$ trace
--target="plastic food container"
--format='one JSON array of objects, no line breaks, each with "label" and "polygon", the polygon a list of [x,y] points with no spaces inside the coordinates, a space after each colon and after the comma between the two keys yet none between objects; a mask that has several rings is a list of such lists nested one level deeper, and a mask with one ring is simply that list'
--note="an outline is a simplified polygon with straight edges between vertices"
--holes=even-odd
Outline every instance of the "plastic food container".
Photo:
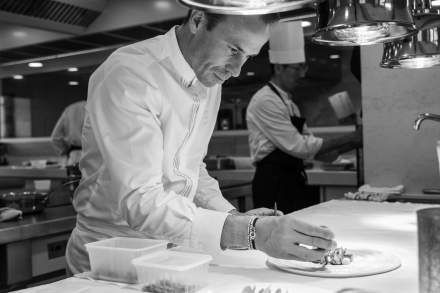
[{"label": "plastic food container", "polygon": [[167,244],[167,240],[160,240],[136,238],[116,237],[86,244],[85,245],[89,255],[91,271],[95,278],[130,283],[137,283],[137,278],[136,271],[131,262],[134,259],[144,255],[166,249]]},{"label": "plastic food container", "polygon": [[209,255],[195,253],[191,253],[167,250],[166,251],[158,252],[135,259],[132,262],[136,269],[138,278],[138,282],[145,285],[142,291],[153,292],[168,292],[191,293],[206,285],[209,264],[213,258]]}]

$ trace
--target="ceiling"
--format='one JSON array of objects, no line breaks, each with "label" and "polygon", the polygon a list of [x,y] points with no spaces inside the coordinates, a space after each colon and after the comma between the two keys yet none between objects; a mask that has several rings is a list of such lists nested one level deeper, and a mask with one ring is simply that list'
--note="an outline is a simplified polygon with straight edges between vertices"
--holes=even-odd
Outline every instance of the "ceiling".
[{"label": "ceiling", "polygon": [[179,18],[153,23],[149,23],[118,29],[108,31],[82,35],[45,42],[3,50],[0,51],[0,64],[18,62],[22,60],[40,59],[44,57],[69,53],[120,46],[128,43],[132,43],[137,41],[146,39],[163,33],[173,26],[181,23],[184,18]]},{"label": "ceiling", "polygon": [[[0,39],[4,40],[0,46],[0,78],[20,74],[29,74],[61,70],[70,66],[77,67],[99,64],[114,50],[120,46],[149,38],[165,32],[173,26],[181,23],[187,12],[187,8],[180,6],[176,0],[0,0]],[[281,15],[290,19],[308,19],[311,25],[305,28],[305,36],[313,33],[315,20],[313,8],[306,8]],[[44,69],[38,70],[28,68],[27,63],[36,60],[45,62]]]}]

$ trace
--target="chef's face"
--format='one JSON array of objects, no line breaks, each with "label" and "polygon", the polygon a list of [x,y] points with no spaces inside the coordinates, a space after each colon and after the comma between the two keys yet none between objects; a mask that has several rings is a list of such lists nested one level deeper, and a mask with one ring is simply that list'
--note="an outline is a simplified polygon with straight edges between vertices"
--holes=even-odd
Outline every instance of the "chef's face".
[{"label": "chef's face", "polygon": [[304,63],[299,63],[295,64],[291,64],[279,65],[280,67],[280,80],[282,84],[283,88],[290,92],[292,92],[297,84],[298,84],[298,80],[304,77],[307,70],[307,65]]},{"label": "chef's face", "polygon": [[191,65],[199,81],[206,86],[210,87],[217,84],[221,84],[232,76],[236,77],[240,74],[241,68],[248,58],[257,55],[262,47],[267,41],[269,37],[269,24],[267,24],[258,16],[226,16],[219,21],[213,28],[207,29],[207,20],[206,15],[202,12],[196,12],[192,19],[193,47]]}]

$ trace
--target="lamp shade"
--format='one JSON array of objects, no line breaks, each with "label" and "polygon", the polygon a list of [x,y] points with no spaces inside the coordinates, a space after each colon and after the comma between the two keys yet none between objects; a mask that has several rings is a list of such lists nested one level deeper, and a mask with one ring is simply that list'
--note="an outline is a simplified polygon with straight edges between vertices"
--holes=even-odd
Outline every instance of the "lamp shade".
[{"label": "lamp shade", "polygon": [[318,21],[317,30],[312,39],[315,43],[334,46],[352,46],[365,45],[388,42],[406,37],[417,32],[416,28],[409,10],[407,1],[403,0],[329,0],[316,5],[317,9]]},{"label": "lamp shade", "polygon": [[405,68],[412,69],[427,68],[440,65],[440,10],[431,8],[430,3],[420,0],[413,5],[413,17],[416,25],[419,31],[416,35],[400,40],[384,44],[384,50],[380,66],[384,68]]},{"label": "lamp shade", "polygon": [[183,4],[188,7],[213,13],[235,15],[257,15],[275,13],[283,12],[312,6],[317,0],[178,0]]}]

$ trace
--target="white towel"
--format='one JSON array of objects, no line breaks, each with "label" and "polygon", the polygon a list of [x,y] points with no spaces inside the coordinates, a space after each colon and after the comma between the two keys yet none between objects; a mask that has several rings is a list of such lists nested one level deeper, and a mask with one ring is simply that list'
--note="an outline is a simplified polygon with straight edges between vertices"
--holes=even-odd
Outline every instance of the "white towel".
[{"label": "white towel", "polygon": [[391,187],[373,187],[367,184],[359,187],[358,191],[353,193],[351,191],[343,195],[348,199],[359,200],[382,201],[386,201],[390,195],[402,194],[404,190],[404,185],[399,185]]}]

